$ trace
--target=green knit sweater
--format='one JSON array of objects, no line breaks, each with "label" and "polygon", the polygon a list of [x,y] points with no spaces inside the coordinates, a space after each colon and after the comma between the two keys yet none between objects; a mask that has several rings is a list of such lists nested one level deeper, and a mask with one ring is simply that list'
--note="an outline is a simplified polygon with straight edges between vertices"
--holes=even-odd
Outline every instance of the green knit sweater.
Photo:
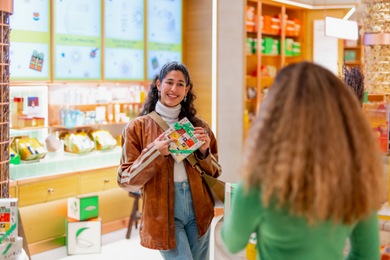
[{"label": "green knit sweater", "polygon": [[229,252],[236,253],[244,249],[248,243],[251,233],[257,233],[258,253],[257,259],[264,260],[343,260],[343,251],[347,238],[350,238],[351,249],[348,255],[345,259],[350,260],[378,260],[380,257],[380,253],[378,221],[376,212],[366,219],[352,225],[335,224],[331,221],[325,221],[309,225],[306,218],[290,215],[286,207],[277,210],[272,204],[269,208],[264,208],[261,202],[259,189],[251,188],[246,194],[242,183],[240,181],[234,194],[231,207],[231,211],[227,218],[224,222],[222,230],[222,238],[225,245]]}]

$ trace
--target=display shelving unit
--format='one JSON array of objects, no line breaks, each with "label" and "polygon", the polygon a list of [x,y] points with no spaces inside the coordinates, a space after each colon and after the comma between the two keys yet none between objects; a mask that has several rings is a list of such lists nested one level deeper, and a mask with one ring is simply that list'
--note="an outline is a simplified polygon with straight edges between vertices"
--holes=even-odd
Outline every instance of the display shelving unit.
[{"label": "display shelving unit", "polygon": [[[274,80],[274,77],[261,77],[261,65],[271,65],[276,67],[277,71],[287,65],[300,62],[305,58],[305,29],[306,9],[294,6],[269,1],[253,0],[247,0],[245,5],[255,7],[255,14],[258,18],[256,22],[257,32],[247,32],[244,41],[245,43],[247,37],[256,38],[257,40],[257,50],[256,54],[246,54],[246,69],[246,81],[244,98],[245,108],[248,112],[255,116],[258,114],[260,108],[260,104],[264,97],[263,93],[265,88],[270,88]],[[280,26],[281,28],[280,34],[265,32],[261,31],[259,22],[262,15],[269,15],[272,17],[278,16],[281,22]],[[280,55],[262,53],[261,48],[262,37],[269,37],[280,40]],[[286,36],[285,20],[280,18],[287,16],[288,19],[299,19],[301,22],[301,27],[299,36]],[[285,42],[286,38],[293,38],[295,42],[299,42],[301,47],[301,54],[298,56],[289,56],[285,54]],[[257,92],[256,99],[249,99],[247,96],[247,90],[250,88],[255,88]],[[257,75],[253,72],[257,71]]]},{"label": "display shelving unit", "polygon": [[[344,51],[349,50],[355,51],[356,53],[356,60],[354,60],[346,61],[346,65],[349,67],[354,67],[359,66],[363,67],[364,63],[363,65],[362,59],[364,56],[364,47],[363,38],[359,33],[359,37],[355,46],[345,46],[345,43],[343,47]],[[359,27],[359,32],[362,26],[360,24]]]}]

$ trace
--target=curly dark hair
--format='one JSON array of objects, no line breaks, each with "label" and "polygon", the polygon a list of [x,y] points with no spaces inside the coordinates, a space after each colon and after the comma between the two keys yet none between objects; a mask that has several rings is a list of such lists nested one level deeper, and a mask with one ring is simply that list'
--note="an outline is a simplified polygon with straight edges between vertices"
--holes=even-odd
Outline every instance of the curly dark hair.
[{"label": "curly dark hair", "polygon": [[187,68],[183,63],[173,61],[165,64],[161,69],[159,74],[155,76],[149,88],[148,95],[139,115],[140,116],[146,115],[154,111],[158,100],[159,100],[159,91],[157,87],[157,80],[162,82],[170,71],[181,71],[185,77],[186,85],[189,89],[186,101],[181,101],[181,111],[179,115],[179,119],[186,117],[193,125],[197,126],[200,124],[200,120],[196,117],[197,111],[195,108],[194,103],[196,96],[193,90],[193,85]]}]

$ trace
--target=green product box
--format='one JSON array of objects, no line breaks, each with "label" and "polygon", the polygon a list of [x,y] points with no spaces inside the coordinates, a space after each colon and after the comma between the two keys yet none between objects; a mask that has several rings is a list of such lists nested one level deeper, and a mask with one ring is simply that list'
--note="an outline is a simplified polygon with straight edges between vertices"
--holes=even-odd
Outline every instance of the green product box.
[{"label": "green product box", "polygon": [[301,46],[299,42],[294,42],[293,50],[294,56],[300,56],[301,54]]},{"label": "green product box", "polygon": [[258,42],[256,38],[254,38],[251,45],[251,52],[252,54],[256,54],[257,52],[257,44]]},{"label": "green product box", "polygon": [[20,158],[19,154],[14,155],[16,156],[11,156],[10,164],[19,165],[20,163]]},{"label": "green product box", "polygon": [[233,196],[237,187],[237,184],[227,183],[225,185],[225,193],[224,210],[224,219],[228,216],[231,210],[231,204]]},{"label": "green product box", "polygon": [[264,43],[264,46],[263,53],[268,54],[272,54],[273,47],[274,43],[274,40],[272,38],[268,37],[264,37],[263,39]]},{"label": "green product box", "polygon": [[251,54],[252,52],[252,45],[253,39],[249,37],[247,37],[246,40],[246,46],[245,46],[246,48],[246,52],[247,54]]},{"label": "green product box", "polygon": [[274,40],[273,51],[272,55],[273,54],[281,55],[280,54],[281,48],[281,44],[280,40]]},{"label": "green product box", "polygon": [[98,196],[93,194],[88,194],[86,195],[78,196],[76,197],[68,198],[68,217],[80,221],[95,218],[99,216],[98,203]]},{"label": "green product box", "polygon": [[356,59],[356,51],[352,50],[345,50],[344,53],[344,60],[347,61],[355,61]]},{"label": "green product box", "polygon": [[285,55],[288,56],[293,56],[294,54],[294,40],[291,38],[286,38],[285,41]]}]

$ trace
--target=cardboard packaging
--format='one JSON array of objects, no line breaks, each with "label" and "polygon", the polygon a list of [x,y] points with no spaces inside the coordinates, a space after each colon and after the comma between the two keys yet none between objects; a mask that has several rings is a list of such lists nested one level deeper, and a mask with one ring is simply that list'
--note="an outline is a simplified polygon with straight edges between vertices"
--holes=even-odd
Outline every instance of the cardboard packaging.
[{"label": "cardboard packaging", "polygon": [[[1,242],[7,244],[11,242],[12,243],[16,242],[18,235],[17,221],[18,215],[18,199],[16,198],[12,198],[8,199],[0,199],[0,237],[2,236],[11,229],[12,231],[8,236],[6,239]],[[15,225],[14,229],[12,227]]]},{"label": "cardboard packaging", "polygon": [[90,194],[86,195],[69,198],[68,199],[68,217],[72,218],[73,219],[81,221],[94,218],[97,218],[99,215],[98,200],[98,196],[93,194]]},{"label": "cardboard packaging", "polygon": [[246,31],[251,32],[255,32],[255,8],[250,6],[247,6],[246,9]]},{"label": "cardboard packaging", "polygon": [[204,143],[204,141],[200,141],[195,137],[193,133],[195,130],[193,126],[187,118],[184,118],[178,122],[172,127],[169,128],[165,133],[163,140],[176,139],[176,142],[172,142],[170,145],[171,148],[169,150],[172,156],[178,164],[187,157],[201,147]]},{"label": "cardboard packaging", "polygon": [[91,219],[87,221],[78,221],[74,219],[68,217],[66,220],[66,243],[67,251],[68,255],[79,254],[84,254],[101,253],[101,218],[97,218]]},{"label": "cardboard packaging", "polygon": [[233,196],[234,193],[236,188],[237,184],[227,183],[225,185],[225,193],[224,210],[224,220],[229,215],[231,208],[231,204]]}]

